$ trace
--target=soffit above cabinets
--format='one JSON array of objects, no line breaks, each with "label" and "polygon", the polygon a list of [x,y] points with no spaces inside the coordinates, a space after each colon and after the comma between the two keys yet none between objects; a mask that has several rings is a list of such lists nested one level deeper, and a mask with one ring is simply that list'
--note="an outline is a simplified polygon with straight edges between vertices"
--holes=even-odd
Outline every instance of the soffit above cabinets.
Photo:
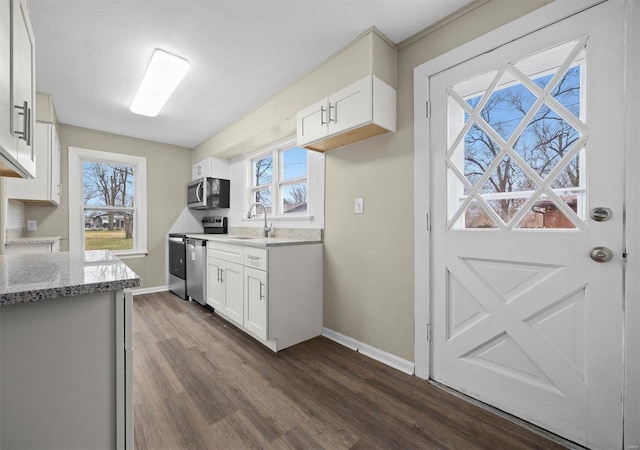
[{"label": "soffit above cabinets", "polygon": [[[225,0],[209,1],[187,0],[30,0],[30,12],[36,43],[36,86],[38,91],[53,94],[59,121],[65,124],[193,148],[255,108],[330,57],[371,26],[375,26],[395,44],[472,2],[468,0],[369,0],[365,2],[358,0]],[[191,70],[156,119],[136,116],[129,111],[131,101],[155,47],[184,56],[191,65]]]}]

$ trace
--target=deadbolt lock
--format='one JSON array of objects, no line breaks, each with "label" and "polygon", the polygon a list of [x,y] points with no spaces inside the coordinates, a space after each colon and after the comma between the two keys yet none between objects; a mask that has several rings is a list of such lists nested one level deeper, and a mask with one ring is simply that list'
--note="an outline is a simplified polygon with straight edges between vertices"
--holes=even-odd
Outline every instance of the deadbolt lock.
[{"label": "deadbolt lock", "polygon": [[591,210],[590,215],[591,219],[595,221],[600,222],[608,221],[612,217],[612,213],[611,209],[604,207],[596,207]]}]

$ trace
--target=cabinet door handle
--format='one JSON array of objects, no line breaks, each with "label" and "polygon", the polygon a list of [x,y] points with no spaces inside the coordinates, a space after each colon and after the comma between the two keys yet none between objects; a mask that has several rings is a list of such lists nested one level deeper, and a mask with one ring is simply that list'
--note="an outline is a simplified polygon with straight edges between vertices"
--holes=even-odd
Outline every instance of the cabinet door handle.
[{"label": "cabinet door handle", "polygon": [[[337,110],[335,106],[330,103],[329,102],[328,119],[329,123],[334,122],[334,124],[337,120]],[[332,115],[332,110],[336,112]]]},{"label": "cabinet door handle", "polygon": [[260,282],[259,285],[259,292],[260,292],[259,296],[260,300],[264,300],[264,296],[263,289],[264,283]]},{"label": "cabinet door handle", "polygon": [[224,282],[223,281],[223,269],[221,268],[219,268],[219,274],[220,272],[219,279],[220,283]]},{"label": "cabinet door handle", "polygon": [[[27,146],[31,146],[31,137],[32,133],[31,126],[31,108],[27,108],[26,126],[27,136],[26,140]],[[25,101],[25,106],[28,105],[27,101],[26,103]]]},{"label": "cabinet door handle", "polygon": [[320,110],[321,126],[327,125],[327,123],[324,118],[325,110],[324,106],[321,106]]},{"label": "cabinet door handle", "polygon": [[29,128],[30,122],[30,109],[28,106],[28,101],[24,101],[22,106],[20,105],[14,105],[16,109],[21,110],[17,115],[22,116],[23,122],[22,131],[17,131],[13,132],[18,136],[19,139],[26,141],[27,145],[30,145],[30,132]]}]

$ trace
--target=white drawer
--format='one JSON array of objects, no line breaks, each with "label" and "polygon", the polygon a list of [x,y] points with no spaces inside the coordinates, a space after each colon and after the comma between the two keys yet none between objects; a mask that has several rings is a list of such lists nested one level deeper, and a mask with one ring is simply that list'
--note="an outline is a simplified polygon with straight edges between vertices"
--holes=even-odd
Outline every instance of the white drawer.
[{"label": "white drawer", "polygon": [[267,249],[248,247],[244,247],[244,265],[250,267],[265,271],[268,270],[268,253]]},{"label": "white drawer", "polygon": [[209,241],[207,243],[207,257],[217,258],[222,260],[240,264],[243,264],[243,247],[238,245],[220,243]]}]

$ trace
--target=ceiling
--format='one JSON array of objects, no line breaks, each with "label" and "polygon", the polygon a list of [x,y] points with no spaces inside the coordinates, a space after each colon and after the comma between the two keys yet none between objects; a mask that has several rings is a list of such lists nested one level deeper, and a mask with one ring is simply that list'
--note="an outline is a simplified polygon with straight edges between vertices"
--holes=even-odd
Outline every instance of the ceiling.
[{"label": "ceiling", "polygon": [[[472,0],[30,0],[30,12],[36,43],[36,90],[53,95],[56,112],[61,123],[165,143],[194,148],[311,70],[373,25],[396,44],[465,5]],[[160,48],[183,57],[190,62],[191,70],[157,117],[152,118],[131,114],[129,106],[155,47]]]}]

